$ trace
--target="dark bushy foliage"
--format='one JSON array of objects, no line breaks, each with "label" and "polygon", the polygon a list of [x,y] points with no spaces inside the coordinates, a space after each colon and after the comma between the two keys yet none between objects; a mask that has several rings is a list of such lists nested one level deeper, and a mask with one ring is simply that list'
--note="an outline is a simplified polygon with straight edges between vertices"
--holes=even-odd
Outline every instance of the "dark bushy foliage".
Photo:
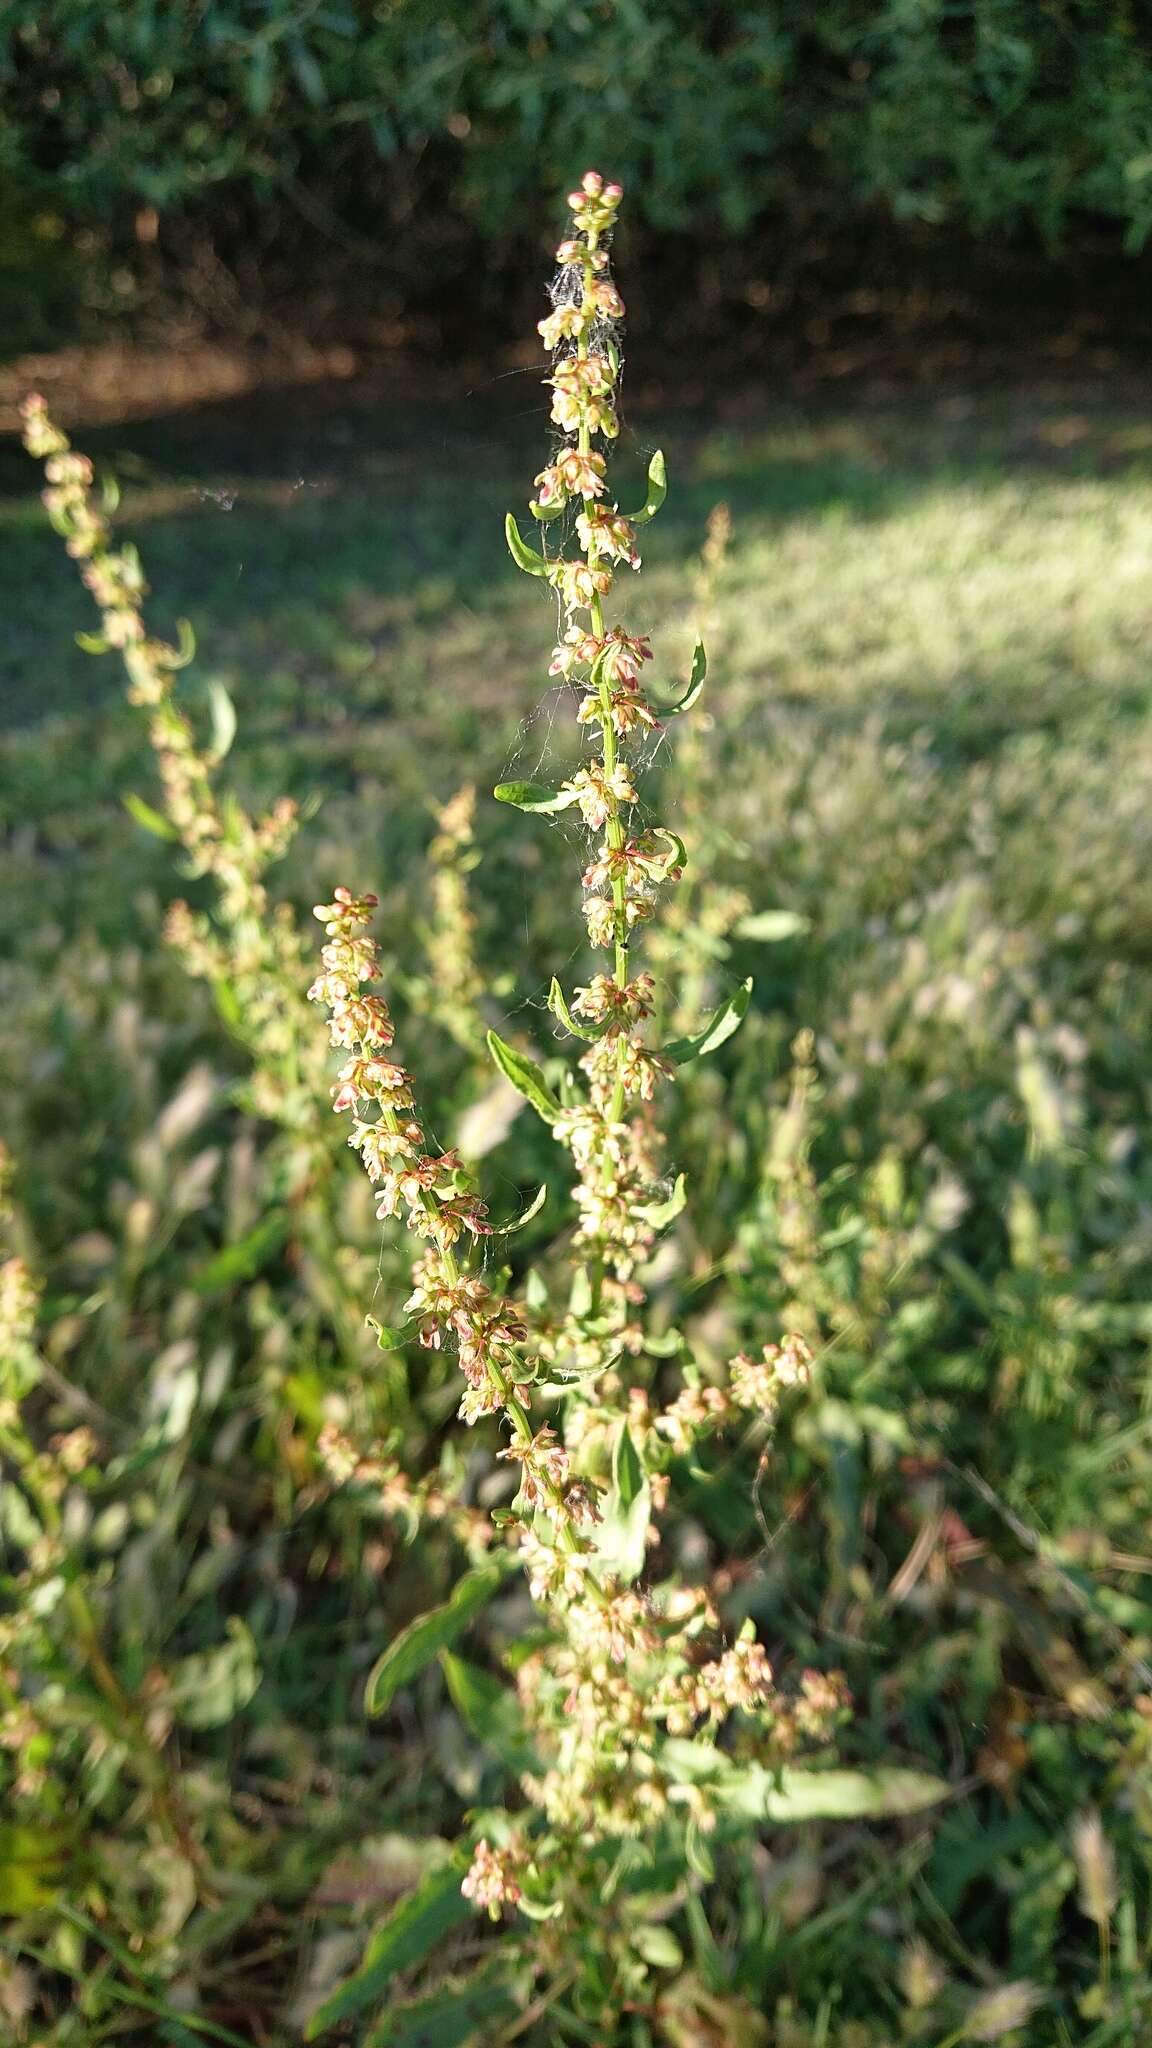
[{"label": "dark bushy foliage", "polygon": [[731,7],[700,0],[401,0],[301,6],[297,0],[213,0],[205,7],[105,6],[101,0],[10,0],[0,32],[0,159],[56,213],[126,224],[143,207],[170,218],[227,198],[256,209],[319,212],[383,238],[428,197],[487,236],[507,229],[523,191],[559,186],[603,154],[658,227],[744,229],[770,206],[808,217],[879,205],[900,220],[953,221],[974,232],[1026,230],[1056,243],[1079,216],[1104,217],[1137,249],[1152,230],[1152,34],[1146,14],[1129,0],[811,0]]}]

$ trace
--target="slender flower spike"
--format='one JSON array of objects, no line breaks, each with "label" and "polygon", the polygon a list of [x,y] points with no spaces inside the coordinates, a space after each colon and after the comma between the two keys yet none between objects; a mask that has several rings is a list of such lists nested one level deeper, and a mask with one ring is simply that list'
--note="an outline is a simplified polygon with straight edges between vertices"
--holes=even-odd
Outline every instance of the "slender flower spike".
[{"label": "slender flower spike", "polygon": [[[639,568],[636,525],[611,497],[603,444],[616,436],[620,356],[618,327],[625,305],[610,274],[608,244],[622,196],[621,186],[590,170],[568,198],[572,228],[559,247],[553,312],[539,327],[551,355],[552,419],[566,438],[536,479],[535,515],[565,514],[564,528],[581,552],[517,561],[548,578],[568,619],[548,669],[580,691],[576,727],[592,744],[592,757],[565,782],[559,795],[578,806],[584,825],[599,837],[584,871],[584,914],[590,943],[611,953],[612,973],[594,975],[561,1018],[587,1017],[597,1042],[581,1063],[589,1093],[586,1105],[553,1121],[554,1133],[571,1149],[577,1169],[578,1242],[591,1254],[594,1296],[605,1362],[617,1347],[611,1331],[629,1329],[640,1293],[635,1270],[652,1245],[654,1230],[647,1213],[658,1174],[657,1141],[646,1109],[659,1083],[673,1075],[673,1063],[636,1037],[634,1027],[652,1012],[652,981],[633,972],[630,957],[635,931],[651,916],[660,890],[679,876],[668,849],[677,842],[654,827],[630,831],[629,818],[639,799],[636,765],[623,752],[623,743],[661,728],[661,721],[638,687],[642,666],[653,658],[648,635],[605,623],[604,608],[617,563]],[[588,1361],[588,1339],[579,1338],[580,1357]],[[653,471],[663,479],[663,457],[656,456]]]}]

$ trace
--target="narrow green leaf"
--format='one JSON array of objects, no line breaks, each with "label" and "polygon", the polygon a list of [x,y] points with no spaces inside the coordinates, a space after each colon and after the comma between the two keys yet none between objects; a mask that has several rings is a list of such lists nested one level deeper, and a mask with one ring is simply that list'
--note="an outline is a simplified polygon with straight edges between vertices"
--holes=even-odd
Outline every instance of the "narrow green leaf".
[{"label": "narrow green leaf", "polygon": [[884,1819],[920,1812],[950,1796],[952,1789],[945,1780],[925,1772],[897,1767],[881,1767],[873,1770],[784,1768],[777,1773],[757,1763],[737,1764],[714,1744],[705,1741],[671,1738],[664,1745],[663,1756],[675,1785],[684,1788],[707,1783],[720,1806],[732,1816],[781,1824],[823,1819]]},{"label": "narrow green leaf", "polygon": [[525,573],[537,577],[547,575],[549,564],[544,556],[524,542],[513,514],[506,515],[505,528],[507,544],[514,561]]},{"label": "narrow green leaf", "polygon": [[928,1773],[893,1767],[873,1770],[848,1770],[808,1771],[786,1768],[766,1793],[763,1815],[771,1821],[792,1823],[811,1819],[886,1818],[914,1814],[946,1800],[952,1789],[944,1780]]},{"label": "narrow green leaf", "polygon": [[546,1184],[541,1184],[532,1200],[514,1221],[502,1227],[494,1229],[491,1234],[497,1237],[515,1234],[525,1227],[542,1209],[547,1199],[548,1190]]},{"label": "narrow green leaf", "polygon": [[665,1057],[677,1065],[685,1064],[717,1049],[731,1037],[739,1027],[748,1009],[753,983],[750,976],[740,986],[731,998],[717,1010],[708,1024],[701,1032],[693,1037],[676,1041],[662,1048]]},{"label": "narrow green leaf", "polygon": [[219,1014],[229,1030],[246,1043],[245,1015],[232,983],[223,978],[216,978],[213,983],[213,992]]},{"label": "narrow green leaf", "polygon": [[518,1091],[550,1125],[554,1125],[562,1113],[561,1105],[550,1089],[540,1068],[529,1056],[509,1045],[494,1031],[490,1030],[487,1035],[487,1042],[492,1058],[500,1070]]},{"label": "narrow green leaf", "polygon": [[497,785],[493,793],[496,800],[528,812],[560,812],[577,801],[578,792],[572,789],[553,790],[546,786],[527,781],[515,781]]},{"label": "narrow green leaf", "polygon": [[634,525],[642,524],[652,519],[662,506],[667,495],[667,482],[665,458],[662,451],[656,450],[651,458],[648,470],[648,488],[645,504],[639,511],[628,515]]},{"label": "narrow green leaf", "polygon": [[505,1703],[511,1701],[515,1704],[514,1696],[495,1676],[449,1650],[442,1650],[440,1660],[452,1701],[469,1731],[482,1741],[490,1742]]},{"label": "narrow green leaf", "polygon": [[218,763],[224,759],[230,750],[237,730],[237,717],[231,697],[223,684],[216,679],[212,679],[208,686],[211,715],[212,737],[211,749],[214,760]]},{"label": "narrow green leaf", "polygon": [[179,837],[177,830],[166,818],[135,793],[130,792],[122,797],[123,806],[138,824],[155,836],[169,842],[177,841]]},{"label": "narrow green leaf", "polygon": [[452,1702],[469,1732],[511,1768],[518,1771],[528,1767],[530,1752],[519,1701],[515,1693],[491,1674],[447,1649],[439,1655]]},{"label": "narrow green leaf", "polygon": [[494,1969],[483,1969],[462,1985],[444,1985],[429,1996],[391,2008],[366,2036],[364,2048],[466,2048],[466,2044],[491,2038],[491,2031],[515,2015],[515,2004],[499,1965]]},{"label": "narrow green leaf", "polygon": [[563,1902],[559,1900],[548,1902],[534,1899],[522,1893],[517,1903],[519,1911],[533,1921],[542,1922],[558,1918],[563,1909]]},{"label": "narrow green leaf", "polygon": [[625,1424],[620,1430],[614,1449],[612,1473],[614,1487],[622,1507],[626,1510],[631,1507],[641,1492],[644,1484],[644,1470],[629,1431]]},{"label": "narrow green leaf", "polygon": [[113,475],[109,474],[102,481],[101,491],[103,511],[109,518],[113,517],[119,507],[121,499],[121,489],[118,479]]},{"label": "narrow green leaf", "polygon": [[558,502],[545,506],[540,505],[538,501],[532,500],[529,504],[529,509],[533,517],[542,523],[547,522],[561,515],[564,509],[563,503]]},{"label": "narrow green leaf", "polygon": [[558,979],[553,977],[549,991],[548,1004],[550,1010],[571,1034],[592,1043],[601,1033],[591,1030],[576,1020],[568,1004]]},{"label": "narrow green leaf", "polygon": [[471,1908],[459,1889],[465,1870],[464,1859],[455,1855],[431,1871],[414,1892],[405,1897],[372,1936],[361,1965],[311,2014],[304,2032],[309,2041],[382,1997],[394,1977],[420,1963],[452,1928],[468,1917]]},{"label": "narrow green leaf", "polygon": [[586,1266],[580,1265],[574,1269],[569,1301],[569,1312],[576,1320],[582,1320],[590,1313],[592,1301],[592,1291],[590,1277]]},{"label": "narrow green leaf", "polygon": [[398,1691],[432,1662],[440,1651],[450,1646],[499,1589],[507,1566],[492,1564],[466,1573],[458,1582],[449,1600],[416,1619],[396,1636],[373,1667],[367,1682],[365,1694],[366,1711],[373,1716],[385,1711]]},{"label": "narrow green leaf", "polygon": [[191,623],[185,618],[180,618],[177,622],[177,650],[169,652],[165,664],[168,668],[173,670],[187,667],[195,657],[196,649],[196,636]]},{"label": "narrow green leaf", "polygon": [[95,655],[101,655],[108,652],[110,644],[104,635],[90,632],[77,632],[74,636],[76,645],[83,651]]},{"label": "narrow green leaf", "polygon": [[716,1863],[710,1845],[696,1815],[691,1814],[688,1821],[685,1838],[685,1856],[689,1869],[705,1883],[713,1882],[716,1874]]},{"label": "narrow green leaf", "polygon": [[622,1424],[613,1447],[612,1483],[607,1496],[601,1503],[601,1521],[595,1531],[595,1546],[604,1569],[625,1584],[631,1583],[643,1569],[647,1556],[647,1535],[651,1511],[651,1490],[649,1481],[626,1426]]},{"label": "narrow green leaf", "polygon": [[735,937],[773,944],[811,931],[811,920],[800,913],[782,909],[753,913],[741,918],[733,928]]},{"label": "narrow green leaf", "polygon": [[662,715],[666,718],[678,716],[692,709],[701,695],[708,672],[708,664],[706,650],[702,641],[697,641],[694,649],[688,685],[684,695],[672,705],[662,708]]}]

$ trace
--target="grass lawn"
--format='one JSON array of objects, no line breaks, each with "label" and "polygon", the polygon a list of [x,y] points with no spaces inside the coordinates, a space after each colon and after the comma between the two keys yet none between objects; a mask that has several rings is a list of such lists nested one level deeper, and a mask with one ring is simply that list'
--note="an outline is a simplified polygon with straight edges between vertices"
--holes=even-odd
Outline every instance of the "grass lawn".
[{"label": "grass lawn", "polygon": [[[686,671],[694,623],[678,573],[722,500],[734,535],[716,599],[705,717],[655,756],[697,875],[655,964],[696,1005],[746,972],[757,975],[755,1010],[728,1059],[678,1089],[670,1148],[703,1212],[685,1251],[685,1326],[701,1358],[726,1355],[710,1309],[709,1276],[730,1274],[743,1328],[805,1330],[826,1357],[818,1393],[769,1471],[757,1513],[748,1474],[719,1470],[699,1487],[698,1525],[740,1558],[735,1594],[779,1659],[838,1663],[856,1702],[844,1755],[920,1765],[950,1777],[956,1797],[932,1816],[879,1830],[817,1826],[766,1836],[665,1996],[663,2041],[741,2048],[749,2033],[691,2033],[691,1985],[710,1984],[770,2017],[777,2048],[865,2048],[945,2041],[990,1985],[1025,1981],[1042,2003],[1011,2038],[1030,2047],[1120,2048],[1149,2030],[1152,1645],[1152,1164],[1148,1045],[1152,992],[1152,432],[1140,409],[1085,396],[737,404],[716,417],[632,413],[620,467],[666,448],[672,487],[626,619]],[[548,603],[507,561],[501,520],[543,458],[543,394],[529,376],[443,402],[365,389],[260,398],[76,436],[124,485],[121,526],[140,546],[161,631],[187,615],[200,639],[189,692],[222,679],[240,716],[231,765],[244,796],[315,804],[278,885],[305,906],[342,881],[378,890],[385,950],[413,973],[427,916],[433,810],[466,781],[479,789],[473,904],[501,1015],[546,1043],[542,994],[576,954],[574,828],[542,831],[486,800],[496,780],[571,762],[578,747],[569,702],[547,680]],[[185,1174],[164,1243],[218,1243],[249,1212],[259,1132],[225,1094],[241,1066],[208,1001],[156,947],[163,905],[190,886],[122,806],[126,791],[157,800],[149,749],[112,663],[76,649],[90,605],[38,505],[34,470],[10,443],[0,457],[0,1001],[0,1119],[39,1256],[53,1274],[60,1364],[85,1385],[83,1325],[107,1243]],[[347,1848],[440,1829],[476,1792],[475,1770],[439,1713],[369,1738],[359,1721],[360,1645],[391,1596],[368,1583],[331,1620],[294,1538],[270,1526],[248,1532],[261,1563],[241,1589],[266,1676],[223,1771],[263,1807],[243,1855],[264,1889],[208,2009],[260,2042],[290,2043],[311,1995],[358,1954],[380,1900]],[[296,1385],[301,1414],[334,1363],[292,1356],[291,1274],[235,1315],[239,1416],[255,1414],[270,1385]],[[1104,1991],[1098,1930],[1078,1904],[1075,1823],[1097,1807],[1122,1871]],[[137,1301],[123,1328],[140,1400],[158,1415],[185,1325]],[[165,1112],[191,1061],[219,1088],[203,1142]],[[207,1535],[187,1538],[202,1580],[180,1611],[184,1655],[211,1639]],[[453,1115],[486,1085],[448,1039],[432,1056]],[[517,1121],[502,1173],[527,1188],[550,1172],[546,1144]],[[130,1544],[139,1641],[160,1627]],[[791,935],[765,943],[754,920],[770,909],[797,914]],[[128,1370],[105,1399],[126,1419],[137,1397]]]}]

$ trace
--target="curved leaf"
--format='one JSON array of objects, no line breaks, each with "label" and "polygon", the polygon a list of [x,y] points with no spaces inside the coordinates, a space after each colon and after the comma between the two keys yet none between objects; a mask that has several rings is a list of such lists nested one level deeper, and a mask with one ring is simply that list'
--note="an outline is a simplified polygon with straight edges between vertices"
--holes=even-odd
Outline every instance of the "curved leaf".
[{"label": "curved leaf", "polygon": [[455,1854],[431,1871],[414,1891],[404,1898],[372,1936],[361,1965],[311,2014],[304,2031],[309,2041],[381,1997],[395,1976],[418,1965],[453,1927],[468,1917],[472,1908],[459,1889],[466,1868],[463,1859]]},{"label": "curved leaf", "polygon": [[663,1202],[642,1206],[638,1212],[653,1228],[662,1229],[674,1220],[686,1207],[686,1191],[684,1174],[677,1175],[671,1195]]},{"label": "curved leaf", "polygon": [[191,623],[185,618],[179,618],[177,622],[177,630],[178,642],[176,650],[169,650],[166,655],[164,665],[170,669],[175,670],[188,666],[196,656],[196,636]]},{"label": "curved leaf", "polygon": [[516,2008],[499,1963],[476,1973],[464,1984],[447,1984],[417,2001],[391,2006],[366,2037],[365,2048],[463,2048],[491,2035],[491,2030],[512,2018]]},{"label": "curved leaf", "polygon": [[527,574],[538,577],[543,576],[547,573],[549,565],[544,556],[527,544],[521,536],[514,515],[510,513],[506,516],[505,531],[508,548],[516,564]]},{"label": "curved leaf", "polygon": [[216,679],[212,679],[208,685],[211,715],[212,736],[211,749],[214,760],[218,763],[224,759],[230,750],[237,730],[237,717],[231,697],[223,684]]},{"label": "curved leaf", "polygon": [[396,1350],[405,1342],[405,1331],[385,1324],[369,1314],[365,1319],[366,1326],[376,1336],[378,1348],[384,1351]]},{"label": "curved leaf", "polygon": [[584,1026],[576,1020],[568,1004],[558,979],[553,976],[548,997],[548,1006],[551,1011],[571,1034],[588,1042],[593,1042],[602,1034]]},{"label": "curved leaf", "polygon": [[502,1583],[507,1565],[491,1564],[463,1574],[448,1601],[414,1620],[394,1638],[370,1672],[365,1691],[365,1705],[370,1716],[384,1712],[400,1688],[409,1683],[461,1634],[475,1615],[492,1599]]},{"label": "curved leaf", "polygon": [[662,1048],[663,1054],[675,1064],[681,1065],[714,1051],[731,1037],[739,1027],[748,1009],[753,983],[752,978],[748,977],[729,1000],[717,1010],[710,1021],[698,1035],[673,1042]]},{"label": "curved leaf", "polygon": [[541,1184],[532,1200],[516,1219],[507,1225],[493,1230],[491,1234],[496,1237],[514,1234],[526,1226],[540,1211],[546,1202],[548,1190],[546,1184]]},{"label": "curved leaf", "polygon": [[179,834],[173,825],[142,798],[134,793],[130,792],[122,797],[123,806],[138,824],[158,838],[172,842],[178,840]]},{"label": "curved leaf", "polygon": [[578,791],[571,788],[556,790],[528,781],[514,781],[498,784],[492,792],[496,800],[528,812],[556,812],[564,810],[577,801]]},{"label": "curved leaf", "polygon": [[707,654],[703,642],[698,640],[694,648],[688,685],[684,695],[672,705],[661,708],[663,717],[668,718],[683,714],[693,707],[701,695],[708,670]]},{"label": "curved leaf", "polygon": [[562,1113],[561,1104],[550,1089],[540,1068],[529,1056],[509,1045],[494,1031],[490,1030],[487,1035],[487,1042],[491,1056],[500,1070],[518,1091],[537,1111],[546,1122],[554,1125]]},{"label": "curved leaf", "polygon": [[633,525],[643,524],[652,519],[664,503],[667,492],[667,480],[665,459],[662,450],[656,450],[651,458],[648,470],[648,489],[645,504],[639,511],[628,515]]},{"label": "curved leaf", "polygon": [[680,871],[686,866],[688,857],[684,842],[679,836],[663,826],[653,827],[653,836],[668,842],[669,851],[663,863],[663,870],[666,877],[674,870]]}]

